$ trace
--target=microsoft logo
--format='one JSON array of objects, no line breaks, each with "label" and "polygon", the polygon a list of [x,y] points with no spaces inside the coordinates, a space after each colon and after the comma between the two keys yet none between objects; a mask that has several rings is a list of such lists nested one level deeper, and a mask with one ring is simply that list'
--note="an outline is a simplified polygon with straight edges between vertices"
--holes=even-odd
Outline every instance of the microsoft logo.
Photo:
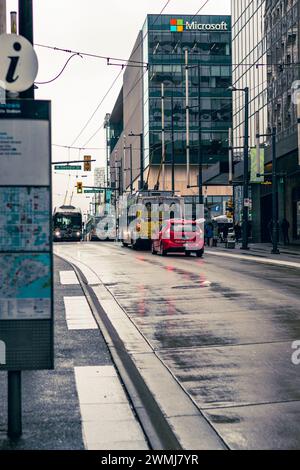
[{"label": "microsoft logo", "polygon": [[173,32],[183,32],[184,30],[184,20],[182,19],[171,19],[170,22],[170,31]]}]

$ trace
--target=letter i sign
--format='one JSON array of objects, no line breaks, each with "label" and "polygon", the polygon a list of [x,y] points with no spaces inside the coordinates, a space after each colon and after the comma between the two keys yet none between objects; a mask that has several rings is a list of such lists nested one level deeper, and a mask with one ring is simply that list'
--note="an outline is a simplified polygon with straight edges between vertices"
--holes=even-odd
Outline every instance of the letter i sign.
[{"label": "letter i sign", "polygon": [[14,34],[2,34],[0,37],[0,86],[8,91],[15,92],[20,92],[28,90],[33,84],[38,72],[38,59],[31,43],[25,37]]}]

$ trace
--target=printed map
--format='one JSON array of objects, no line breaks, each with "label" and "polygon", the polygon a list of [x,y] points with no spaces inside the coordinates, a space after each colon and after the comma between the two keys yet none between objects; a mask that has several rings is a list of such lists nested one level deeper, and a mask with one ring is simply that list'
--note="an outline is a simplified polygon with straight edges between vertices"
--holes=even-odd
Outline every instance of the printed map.
[{"label": "printed map", "polygon": [[51,318],[51,259],[49,254],[32,254],[0,254],[0,320],[9,319],[38,319]]},{"label": "printed map", "polygon": [[14,252],[21,251],[46,251],[50,249],[49,232],[50,234],[49,210],[50,204],[48,188],[44,188],[0,187],[0,251]]}]

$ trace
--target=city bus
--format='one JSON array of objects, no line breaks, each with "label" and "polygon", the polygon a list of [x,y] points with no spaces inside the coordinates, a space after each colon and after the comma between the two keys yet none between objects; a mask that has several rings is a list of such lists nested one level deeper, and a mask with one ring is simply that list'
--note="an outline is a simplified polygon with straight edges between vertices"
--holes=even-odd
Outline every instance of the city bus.
[{"label": "city bus", "polygon": [[182,218],[184,207],[183,199],[179,196],[170,191],[140,191],[132,195],[124,197],[119,205],[119,238],[125,248],[130,245],[133,249],[145,248],[150,250],[154,238],[158,232],[163,222],[175,218]]},{"label": "city bus", "polygon": [[86,222],[85,231],[85,240],[91,242],[89,241],[93,241],[116,240],[116,221],[114,215],[105,214],[107,215],[95,216],[90,216]]},{"label": "city bus", "polygon": [[66,206],[64,205],[54,209],[53,218],[53,241],[81,241],[83,233],[83,227],[82,214],[81,209],[73,206]]}]

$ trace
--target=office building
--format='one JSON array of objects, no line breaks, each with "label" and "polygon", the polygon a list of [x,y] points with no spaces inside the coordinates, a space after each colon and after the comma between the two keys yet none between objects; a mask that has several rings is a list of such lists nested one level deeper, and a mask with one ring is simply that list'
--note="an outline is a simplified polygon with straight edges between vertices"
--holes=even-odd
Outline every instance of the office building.
[{"label": "office building", "polygon": [[[123,192],[129,190],[132,177],[134,189],[139,189],[141,161],[144,169],[143,180],[151,190],[159,183],[159,189],[172,189],[172,162],[174,166],[175,190],[184,195],[198,195],[199,156],[203,164],[204,186],[203,193],[213,203],[221,205],[232,193],[232,188],[228,184],[228,178],[212,187],[205,185],[205,172],[216,165],[228,174],[228,130],[232,125],[232,112],[231,93],[228,89],[232,81],[231,70],[231,18],[226,16],[148,15],[143,28],[139,33],[128,64],[124,73],[123,86],[113,109],[109,116],[108,142],[110,150],[110,166],[111,182]],[[186,50],[188,57],[188,65],[189,127],[186,118]],[[187,187],[187,147],[189,147],[190,171],[190,188]],[[200,117],[198,98],[200,90]],[[141,156],[141,141],[143,145],[143,153]],[[199,135],[201,136],[199,153]]]},{"label": "office building", "polygon": [[[297,107],[293,101],[293,90],[295,83],[299,78],[299,12],[300,0],[232,0],[233,44],[233,84],[239,88],[250,87],[250,145],[254,148],[256,144],[256,119],[259,112],[259,134],[270,134],[275,126],[277,134],[276,143],[277,153],[279,225],[285,217],[290,222],[290,238],[295,242],[300,241],[300,177],[298,160]],[[260,141],[264,158],[262,173],[266,175],[263,182],[254,179],[251,186],[252,198],[252,217],[253,241],[270,242],[270,222],[272,218],[272,183],[269,175],[272,171],[271,138],[263,137]],[[243,92],[234,95],[233,108],[234,145],[239,148],[244,134],[244,111]],[[240,158],[238,149],[235,157]],[[251,154],[255,159],[255,151]],[[240,199],[236,194],[236,201]]]}]

